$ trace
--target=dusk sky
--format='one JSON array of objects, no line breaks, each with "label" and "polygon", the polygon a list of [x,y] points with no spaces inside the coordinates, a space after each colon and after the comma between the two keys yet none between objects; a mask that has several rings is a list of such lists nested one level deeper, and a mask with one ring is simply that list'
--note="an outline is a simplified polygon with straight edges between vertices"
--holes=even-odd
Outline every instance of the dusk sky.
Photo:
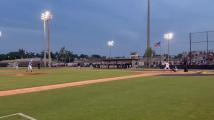
[{"label": "dusk sky", "polygon": [[[146,34],[147,0],[0,0],[0,29],[3,35],[0,39],[0,53],[3,53],[16,50],[20,48],[23,48],[29,51],[39,52],[43,50],[43,23],[40,19],[41,13],[46,10],[50,10],[53,14],[51,29],[52,50],[55,51],[64,46],[75,53],[80,54],[82,53],[91,55],[92,54],[108,55],[107,41],[112,39],[115,41],[115,45],[112,50],[113,56],[128,56],[132,51],[136,51],[142,55],[144,53],[146,46]],[[163,51],[166,51],[166,42],[163,38],[163,34],[167,32],[173,32],[175,36],[171,43],[171,53],[175,54],[180,52],[187,51],[189,46],[188,33],[193,32],[210,30],[214,30],[214,0],[151,0],[151,41],[152,47],[155,42],[162,41]]]}]

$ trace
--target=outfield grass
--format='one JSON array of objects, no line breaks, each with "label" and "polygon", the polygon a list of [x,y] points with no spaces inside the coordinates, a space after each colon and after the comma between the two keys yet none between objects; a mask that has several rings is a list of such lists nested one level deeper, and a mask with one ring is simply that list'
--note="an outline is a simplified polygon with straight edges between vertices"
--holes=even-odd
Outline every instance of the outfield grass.
[{"label": "outfield grass", "polygon": [[35,93],[3,97],[0,97],[0,116],[21,112],[36,118],[39,120],[213,120],[214,118],[214,82],[213,77],[147,77],[145,78],[141,78],[130,80],[109,82],[109,83],[96,84],[78,87],[66,88]]},{"label": "outfield grass", "polygon": [[121,76],[134,74],[134,73],[130,71],[120,70],[106,70],[86,69],[79,69],[65,68],[62,68],[58,69],[48,69],[34,70],[32,74],[30,73],[28,75],[24,75],[26,74],[26,69],[17,70],[11,69],[0,69],[0,90],[6,90],[20,88],[32,87],[44,85],[56,84],[72,82],[88,80],[95,79],[112,77],[116,77]]}]

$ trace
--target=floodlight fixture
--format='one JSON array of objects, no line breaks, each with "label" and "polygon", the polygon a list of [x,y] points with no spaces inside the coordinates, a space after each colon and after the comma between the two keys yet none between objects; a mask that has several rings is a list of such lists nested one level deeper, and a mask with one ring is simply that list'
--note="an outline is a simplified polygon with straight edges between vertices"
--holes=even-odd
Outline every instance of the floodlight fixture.
[{"label": "floodlight fixture", "polygon": [[111,40],[107,42],[108,47],[113,47],[115,42],[112,40]]}]

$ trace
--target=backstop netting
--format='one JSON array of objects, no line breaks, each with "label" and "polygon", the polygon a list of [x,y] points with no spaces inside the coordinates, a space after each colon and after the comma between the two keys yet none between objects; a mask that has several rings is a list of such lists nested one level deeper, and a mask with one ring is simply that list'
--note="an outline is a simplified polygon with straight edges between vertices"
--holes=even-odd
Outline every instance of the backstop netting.
[{"label": "backstop netting", "polygon": [[190,64],[193,65],[214,65],[214,31],[207,31],[205,32],[200,32],[190,33],[190,51],[189,56]]}]

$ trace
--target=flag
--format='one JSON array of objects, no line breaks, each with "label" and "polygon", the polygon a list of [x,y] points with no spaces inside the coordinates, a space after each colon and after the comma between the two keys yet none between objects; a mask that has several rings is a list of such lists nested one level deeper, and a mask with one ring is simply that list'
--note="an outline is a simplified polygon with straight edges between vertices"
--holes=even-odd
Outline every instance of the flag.
[{"label": "flag", "polygon": [[158,42],[154,44],[154,48],[155,47],[157,48],[161,46],[161,42]]}]

